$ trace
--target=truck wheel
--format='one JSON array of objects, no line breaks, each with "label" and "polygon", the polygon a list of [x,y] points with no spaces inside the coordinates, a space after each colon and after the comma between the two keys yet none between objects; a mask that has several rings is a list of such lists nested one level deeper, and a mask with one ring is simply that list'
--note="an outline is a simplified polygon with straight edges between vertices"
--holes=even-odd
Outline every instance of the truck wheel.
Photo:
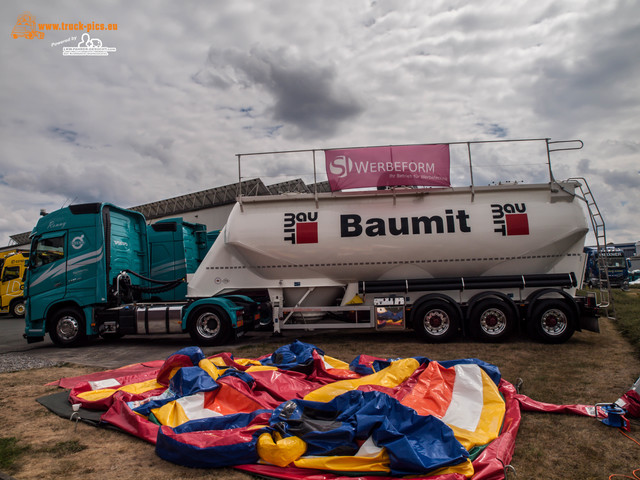
[{"label": "truck wheel", "polygon": [[558,300],[543,300],[533,309],[533,313],[528,320],[528,330],[531,336],[545,343],[557,344],[566,342],[573,334],[575,330],[574,316],[570,309],[565,302]]},{"label": "truck wheel", "polygon": [[514,322],[514,316],[511,308],[504,302],[493,299],[487,299],[481,301],[472,308],[470,315],[470,321],[469,325],[471,334],[479,340],[489,342],[497,342],[502,340],[509,336],[513,328]]},{"label": "truck wheel", "polygon": [[12,301],[10,307],[10,311],[12,316],[16,318],[20,318],[25,316],[26,309],[25,302],[23,298],[19,298]]},{"label": "truck wheel", "polygon": [[83,314],[77,308],[66,308],[59,311],[52,317],[50,325],[49,334],[53,343],[62,347],[72,347],[80,345],[86,341],[85,324],[85,320]]},{"label": "truck wheel", "polygon": [[443,342],[449,340],[456,335],[459,324],[459,319],[456,310],[448,303],[443,301],[433,300],[420,305],[414,318],[414,327],[426,341],[435,342]]},{"label": "truck wheel", "polygon": [[228,341],[231,331],[231,324],[227,314],[220,308],[213,306],[203,306],[196,309],[190,314],[188,328],[190,336],[198,345],[207,346],[221,345]]}]

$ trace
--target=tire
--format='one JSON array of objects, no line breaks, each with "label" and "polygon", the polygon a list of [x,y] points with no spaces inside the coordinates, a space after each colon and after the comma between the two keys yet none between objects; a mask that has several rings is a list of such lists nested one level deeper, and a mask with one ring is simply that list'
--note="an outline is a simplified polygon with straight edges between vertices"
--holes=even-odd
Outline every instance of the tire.
[{"label": "tire", "polygon": [[528,320],[528,328],[529,334],[534,338],[544,343],[555,344],[565,343],[573,334],[575,330],[575,319],[572,311],[566,303],[560,300],[543,300],[534,306],[532,315]]},{"label": "tire", "polygon": [[460,322],[458,313],[452,305],[442,300],[431,300],[420,305],[416,311],[413,321],[414,328],[427,342],[444,342],[453,338],[457,333]]},{"label": "tire", "polygon": [[85,321],[84,316],[81,311],[75,308],[65,308],[55,313],[50,322],[49,333],[52,342],[58,346],[63,347],[74,347],[86,343]]},{"label": "tire", "polygon": [[12,301],[10,305],[10,312],[13,317],[17,318],[21,318],[25,317],[26,307],[24,298],[19,298]]},{"label": "tire", "polygon": [[477,303],[472,309],[469,318],[469,328],[472,336],[481,341],[488,342],[498,342],[503,340],[511,334],[515,323],[515,316],[512,308],[506,302],[495,299],[485,299]]},{"label": "tire", "polygon": [[231,332],[231,323],[227,314],[221,308],[214,306],[203,306],[195,309],[189,316],[188,330],[191,337],[197,345],[204,346],[212,346],[225,344],[229,339]]}]

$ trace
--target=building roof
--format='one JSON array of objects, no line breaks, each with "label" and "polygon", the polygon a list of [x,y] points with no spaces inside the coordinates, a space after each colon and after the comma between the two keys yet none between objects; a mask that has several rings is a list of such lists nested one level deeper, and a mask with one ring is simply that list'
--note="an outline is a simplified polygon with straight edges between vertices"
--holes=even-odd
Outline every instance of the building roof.
[{"label": "building roof", "polygon": [[12,241],[9,245],[26,245],[30,243],[29,239],[30,231],[26,232],[12,235],[10,237]]},{"label": "building roof", "polygon": [[[239,195],[246,196],[274,195],[293,192],[302,193],[312,193],[314,189],[314,184],[308,185],[304,183],[302,179],[298,179],[265,186],[262,180],[258,178],[179,196],[130,208],[140,212],[149,220],[189,212],[235,203]],[[318,182],[315,186],[318,192],[325,192],[330,191],[329,182]]]},{"label": "building roof", "polygon": [[162,217],[234,203],[239,193],[245,196],[270,195],[270,192],[260,179],[254,179],[238,183],[232,184],[201,191],[146,204],[130,208],[142,213],[149,220]]}]

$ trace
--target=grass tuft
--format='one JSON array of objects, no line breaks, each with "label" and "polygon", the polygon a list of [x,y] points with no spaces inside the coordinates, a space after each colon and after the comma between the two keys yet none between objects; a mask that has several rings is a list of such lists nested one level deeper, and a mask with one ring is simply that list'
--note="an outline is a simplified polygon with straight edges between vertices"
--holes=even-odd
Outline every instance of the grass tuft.
[{"label": "grass tuft", "polygon": [[48,453],[58,457],[69,455],[85,450],[87,446],[82,444],[76,440],[70,440],[58,442],[50,446],[44,447],[39,450],[44,453]]},{"label": "grass tuft", "polygon": [[0,471],[7,471],[12,468],[16,460],[26,451],[30,450],[30,446],[22,446],[18,444],[18,439],[14,437],[0,437]]}]

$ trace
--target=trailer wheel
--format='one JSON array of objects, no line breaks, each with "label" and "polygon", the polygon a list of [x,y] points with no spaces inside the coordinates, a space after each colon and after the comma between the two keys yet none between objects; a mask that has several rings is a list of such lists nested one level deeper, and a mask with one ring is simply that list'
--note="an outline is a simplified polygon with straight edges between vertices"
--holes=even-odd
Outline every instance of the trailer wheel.
[{"label": "trailer wheel", "polygon": [[16,318],[21,318],[25,316],[26,308],[25,302],[24,298],[20,298],[12,301],[10,305],[10,311],[12,316]]},{"label": "trailer wheel", "polygon": [[472,308],[469,319],[470,319],[469,327],[472,335],[479,340],[489,342],[498,342],[508,337],[513,329],[514,321],[514,315],[512,309],[504,302],[493,299],[487,299],[481,301]]},{"label": "trailer wheel", "polygon": [[459,324],[459,319],[456,310],[448,303],[444,301],[434,300],[426,302],[418,307],[414,319],[414,327],[426,341],[435,342],[443,342],[449,340],[456,335]]},{"label": "trailer wheel", "polygon": [[86,341],[85,324],[85,320],[81,311],[75,308],[65,308],[55,313],[51,320],[49,331],[50,338],[55,345],[62,347],[74,347],[82,344]]},{"label": "trailer wheel", "polygon": [[220,308],[213,306],[203,306],[196,309],[190,314],[188,328],[190,336],[198,345],[207,346],[222,345],[228,341],[231,331],[231,324],[228,315]]},{"label": "trailer wheel", "polygon": [[563,301],[557,300],[543,300],[533,309],[533,313],[528,321],[528,330],[531,336],[545,343],[557,344],[566,342],[573,334],[575,330],[575,320],[570,308]]}]

